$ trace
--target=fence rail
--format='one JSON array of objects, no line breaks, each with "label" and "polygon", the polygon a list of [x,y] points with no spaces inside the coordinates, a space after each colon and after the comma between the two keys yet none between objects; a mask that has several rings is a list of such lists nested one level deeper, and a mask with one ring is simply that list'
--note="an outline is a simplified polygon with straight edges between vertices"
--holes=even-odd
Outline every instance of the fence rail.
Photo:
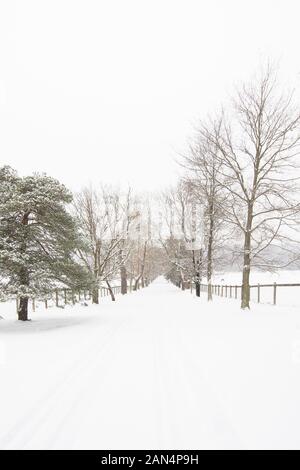
[{"label": "fence rail", "polygon": [[[48,309],[50,305],[49,304],[51,301],[54,306],[58,307],[62,307],[66,305],[74,305],[81,301],[88,301],[92,299],[92,290],[88,289],[82,289],[78,290],[67,288],[56,288],[48,293],[35,297],[29,297],[29,301],[31,302],[32,311],[35,311],[38,303],[43,303],[46,309]],[[110,295],[110,289],[105,286],[101,286],[98,288],[99,298],[105,297]],[[114,296],[115,295],[121,294],[121,285],[111,286],[111,290]],[[133,288],[132,284],[127,284],[127,292],[132,292]],[[16,303],[16,308],[18,312],[19,299],[17,296],[15,299]],[[138,289],[143,285],[139,284]],[[144,285],[147,286],[147,283]]]},{"label": "fence rail", "polygon": [[[268,288],[272,290],[271,295],[273,305],[277,305],[278,288],[295,287],[300,287],[300,283],[277,283],[275,282],[271,284],[254,284],[250,285],[250,300],[261,304],[261,298],[263,288]],[[211,291],[212,295],[228,298],[232,298],[236,299],[241,298],[242,289],[242,285],[233,285],[215,284],[211,284]],[[207,284],[200,283],[200,293],[208,293],[208,289],[209,285]],[[196,288],[195,281],[191,283],[187,283],[185,287],[190,288],[191,292]]]}]

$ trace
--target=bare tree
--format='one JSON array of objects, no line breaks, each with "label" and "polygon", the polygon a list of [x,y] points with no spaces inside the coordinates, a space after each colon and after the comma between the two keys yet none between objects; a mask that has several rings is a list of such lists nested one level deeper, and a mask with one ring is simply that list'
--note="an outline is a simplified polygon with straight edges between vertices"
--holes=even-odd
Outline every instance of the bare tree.
[{"label": "bare tree", "polygon": [[163,193],[161,198],[161,202],[163,209],[163,216],[165,227],[161,232],[160,237],[160,241],[163,247],[171,265],[169,271],[169,275],[174,278],[175,282],[179,275],[178,283],[183,290],[185,289],[185,280],[195,281],[196,287],[196,295],[200,296],[200,283],[202,275],[202,270],[204,261],[203,256],[203,250],[201,246],[196,247],[197,239],[200,227],[199,212],[197,215],[197,203],[199,207],[199,202],[186,183],[182,180],[177,186]]},{"label": "bare tree", "polygon": [[203,233],[206,247],[206,273],[208,288],[208,300],[212,300],[212,292],[211,283],[218,242],[220,243],[220,233],[224,234],[223,218],[222,216],[226,202],[226,198],[223,187],[218,181],[219,171],[222,164],[217,146],[211,143],[209,139],[197,132],[196,137],[189,146],[189,153],[183,157],[183,165],[188,171],[185,181],[187,189],[193,195],[196,200],[200,201],[203,208],[203,216],[204,222]]},{"label": "bare tree", "polygon": [[138,196],[135,201],[136,206],[135,211],[137,217],[131,231],[130,235],[134,242],[134,243],[129,262],[129,268],[131,275],[130,283],[132,288],[134,291],[138,290],[140,286],[144,287],[146,282],[145,279],[145,273],[148,255],[149,256],[152,245],[152,238],[151,229],[152,225],[151,212],[151,204],[148,196],[143,197]]},{"label": "bare tree", "polygon": [[90,187],[85,189],[80,193],[75,196],[75,201],[74,206],[81,230],[86,240],[88,248],[85,252],[78,250],[78,255],[82,262],[94,276],[94,288],[92,294],[92,299],[93,303],[99,303],[99,287],[102,281],[106,282],[109,291],[112,299],[115,300],[111,284],[111,280],[115,278],[125,264],[130,252],[130,244],[126,243],[129,228],[134,216],[128,212],[128,203],[131,195],[127,194],[125,205],[121,200],[121,196],[119,191],[104,187],[97,191]]},{"label": "bare tree", "polygon": [[124,214],[123,221],[123,231],[124,237],[120,244],[120,269],[121,287],[121,291],[122,295],[126,295],[128,290],[127,269],[127,262],[128,258],[134,247],[134,242],[130,236],[130,230],[136,218],[138,218],[139,214],[134,206],[135,202],[134,198],[132,196],[132,192],[130,187],[125,198],[125,202],[122,208]]},{"label": "bare tree", "polygon": [[296,222],[296,215],[299,211],[299,201],[297,197],[299,168],[298,164],[300,136],[299,132],[300,114],[292,105],[292,95],[278,94],[275,74],[269,66],[252,83],[244,85],[238,93],[234,102],[235,118],[230,125],[224,115],[209,126],[203,125],[201,133],[218,151],[219,164],[217,179],[227,193],[230,209],[225,210],[227,221],[234,225],[239,233],[243,233],[243,267],[241,308],[249,308],[250,294],[250,276],[251,268],[254,264],[268,266],[268,262],[262,263],[262,256],[267,247],[276,242],[280,242],[289,235]]}]

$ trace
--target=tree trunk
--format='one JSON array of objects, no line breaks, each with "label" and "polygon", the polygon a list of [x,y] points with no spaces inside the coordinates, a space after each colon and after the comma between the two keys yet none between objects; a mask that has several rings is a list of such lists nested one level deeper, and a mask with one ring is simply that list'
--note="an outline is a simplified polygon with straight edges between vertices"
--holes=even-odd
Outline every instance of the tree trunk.
[{"label": "tree trunk", "polygon": [[[23,321],[28,321],[28,296],[21,296],[20,298],[18,310],[18,320]],[[29,271],[27,267],[23,266],[20,270],[19,277],[20,283],[21,285],[29,287],[30,283],[29,278]],[[28,226],[30,212],[25,212],[21,221],[22,225],[27,226]],[[25,253],[27,248],[26,241],[26,237],[22,243],[22,247],[21,249],[23,253]]]},{"label": "tree trunk", "polygon": [[250,255],[251,241],[250,234],[248,231],[245,235],[244,252],[244,258],[242,282],[242,292],[241,307],[242,309],[249,308],[250,308]]},{"label": "tree trunk", "polygon": [[213,215],[214,208],[213,203],[210,203],[209,208],[209,234],[208,238],[207,255],[207,275],[208,291],[208,295],[207,300],[210,301],[212,300],[212,288],[211,284],[212,270],[212,264],[213,246],[214,224],[214,213]]},{"label": "tree trunk", "polygon": [[99,289],[100,288],[97,287],[93,288],[92,293],[92,303],[95,304],[99,304]]},{"label": "tree trunk", "polygon": [[180,282],[181,290],[185,291],[183,290],[185,290],[185,285],[184,278],[182,270],[180,270]]},{"label": "tree trunk", "polygon": [[199,258],[198,260],[194,262],[195,268],[195,288],[196,296],[199,297],[200,297],[201,278],[202,278],[201,274],[202,260],[203,254],[202,249],[200,249]]},{"label": "tree trunk", "polygon": [[115,294],[114,296],[113,290],[109,282],[109,281],[106,280],[106,282],[111,298],[112,302],[113,301],[117,300],[115,298]]},{"label": "tree trunk", "polygon": [[207,300],[210,301],[212,300],[212,290],[211,277],[208,281],[208,291]]},{"label": "tree trunk", "polygon": [[92,303],[97,304],[99,304],[99,288],[98,284],[99,280],[99,269],[100,261],[99,263],[100,253],[100,241],[96,239],[96,243],[94,255],[94,278],[97,285],[93,288],[92,293]]},{"label": "tree trunk", "polygon": [[197,297],[200,297],[200,290],[201,272],[200,272],[202,261],[202,251],[200,251],[199,257],[201,258],[197,260],[196,259],[195,249],[192,252],[192,259],[194,270],[195,288],[195,292]]},{"label": "tree trunk", "polygon": [[243,269],[242,284],[242,290],[241,309],[250,308],[250,275],[251,253],[251,231],[252,223],[253,215],[252,217],[253,211],[253,204],[249,201],[248,207],[247,222],[245,234],[244,245]]},{"label": "tree trunk", "polygon": [[18,309],[18,320],[23,321],[29,321],[28,316],[28,297],[20,297],[20,299]]},{"label": "tree trunk", "polygon": [[138,288],[139,290],[139,282],[143,277],[144,273],[145,265],[147,250],[147,240],[144,245],[143,256],[143,257],[141,265],[141,269],[140,273],[137,278],[135,282],[134,289],[135,292]]},{"label": "tree trunk", "polygon": [[127,273],[125,265],[122,265],[120,269],[121,283],[121,294],[123,295],[127,294]]}]

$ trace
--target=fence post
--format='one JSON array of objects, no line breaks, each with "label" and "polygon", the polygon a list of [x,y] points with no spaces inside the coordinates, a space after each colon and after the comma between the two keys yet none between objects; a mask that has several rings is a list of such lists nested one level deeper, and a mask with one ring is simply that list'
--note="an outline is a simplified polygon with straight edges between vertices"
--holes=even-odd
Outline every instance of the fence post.
[{"label": "fence post", "polygon": [[260,303],[260,285],[258,282],[257,290],[258,288],[257,293],[257,302]]},{"label": "fence post", "polygon": [[235,286],[235,299],[237,299],[237,286]]},{"label": "fence post", "polygon": [[46,298],[45,300],[45,307],[47,310],[48,307],[48,303]]},{"label": "fence post", "polygon": [[64,289],[64,300],[65,306],[67,303],[67,291],[65,287]]},{"label": "fence post", "polygon": [[35,311],[35,298],[32,298],[32,309],[34,313]]},{"label": "fence post", "polygon": [[276,305],[277,295],[277,287],[276,282],[274,282],[273,291],[273,304]]},{"label": "fence post", "polygon": [[56,289],[55,292],[55,300],[56,306],[57,308],[59,304],[58,299],[58,289]]}]

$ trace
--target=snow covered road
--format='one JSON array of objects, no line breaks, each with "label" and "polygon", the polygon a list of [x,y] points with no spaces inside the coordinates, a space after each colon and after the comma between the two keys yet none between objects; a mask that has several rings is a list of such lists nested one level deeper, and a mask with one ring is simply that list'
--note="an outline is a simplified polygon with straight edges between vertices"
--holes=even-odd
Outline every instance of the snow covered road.
[{"label": "snow covered road", "polygon": [[148,288],[124,297],[119,296],[115,304],[104,298],[99,306],[44,310],[35,313],[32,322],[23,324],[14,320],[6,304],[0,304],[0,313],[5,319],[0,322],[0,448],[35,449],[188,449],[215,448],[300,448],[300,314],[296,310],[289,312],[269,306],[257,306],[250,312],[240,312],[237,301],[217,298],[209,306],[204,298],[198,299],[159,278]]}]

